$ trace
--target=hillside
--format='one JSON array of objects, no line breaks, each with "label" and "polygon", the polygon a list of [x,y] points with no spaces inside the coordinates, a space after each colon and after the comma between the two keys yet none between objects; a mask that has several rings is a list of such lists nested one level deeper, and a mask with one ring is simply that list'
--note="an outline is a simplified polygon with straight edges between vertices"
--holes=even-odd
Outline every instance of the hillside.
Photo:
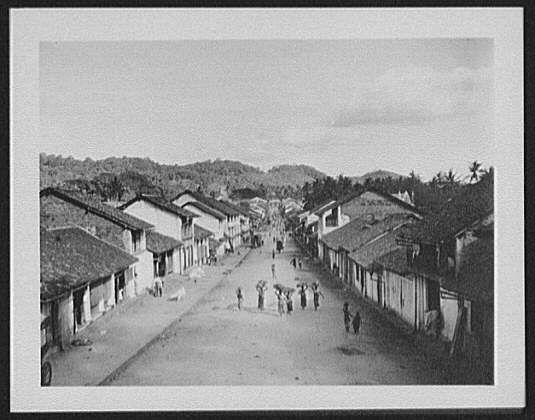
[{"label": "hillside", "polygon": [[[185,189],[200,189],[207,193],[217,194],[223,190],[231,192],[242,189],[260,190],[266,193],[292,195],[306,182],[312,182],[317,178],[322,178],[326,175],[309,166],[301,165],[285,165],[277,166],[265,172],[253,166],[230,160],[211,160],[184,165],[166,165],[157,163],[148,158],[112,157],[97,161],[87,158],[83,161],[68,157],[40,154],[40,188],[66,183],[75,188],[90,191],[95,191],[106,196],[111,195],[129,196],[138,192],[160,192],[170,197]],[[125,189],[124,194],[118,192],[119,184]],[[115,183],[112,194],[109,190],[110,183]]]},{"label": "hillside", "polygon": [[365,175],[353,177],[351,178],[353,182],[357,182],[363,184],[367,178],[372,180],[377,179],[386,179],[390,177],[395,180],[401,177],[406,179],[406,176],[395,173],[390,171],[382,170],[376,170],[363,174]]}]

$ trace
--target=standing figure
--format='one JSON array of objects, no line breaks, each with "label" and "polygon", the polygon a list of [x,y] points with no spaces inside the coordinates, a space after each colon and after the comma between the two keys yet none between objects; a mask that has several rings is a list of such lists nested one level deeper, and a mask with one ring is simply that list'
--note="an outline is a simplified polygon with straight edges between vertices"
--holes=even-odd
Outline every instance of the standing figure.
[{"label": "standing figure", "polygon": [[343,306],[344,322],[346,332],[349,333],[350,327],[351,318],[351,314],[349,310],[349,306],[348,302],[345,302]]},{"label": "standing figure", "polygon": [[293,309],[293,302],[291,296],[291,292],[287,290],[286,295],[287,313],[290,315],[292,313]]},{"label": "standing figure", "polygon": [[358,335],[359,333],[361,322],[361,318],[359,312],[357,311],[353,319],[353,320],[352,324],[355,335]]},{"label": "standing figure", "polygon": [[163,288],[162,281],[161,277],[156,277],[154,284],[154,292],[156,297],[162,297],[163,293]]},{"label": "standing figure", "polygon": [[306,291],[308,287],[309,286],[305,283],[303,283],[299,286],[300,288],[299,293],[301,300],[301,305],[303,311],[306,307],[307,303]]},{"label": "standing figure", "polygon": [[267,289],[264,282],[263,283],[262,281],[257,284],[256,288],[258,292],[258,309],[261,311],[263,311],[264,307],[264,294]]},{"label": "standing figure", "polygon": [[272,275],[272,279],[276,279],[276,267],[274,263],[271,266]]},{"label": "standing figure", "polygon": [[272,252],[272,258],[275,259],[275,249],[273,249]]},{"label": "standing figure", "polygon": [[238,287],[236,291],[236,293],[238,301],[238,309],[241,310],[241,304],[243,300],[243,296],[241,288],[242,287]]},{"label": "standing figure", "polygon": [[302,260],[300,257],[298,260],[298,265],[300,270],[302,270]]},{"label": "standing figure", "polygon": [[315,310],[317,310],[319,306],[319,299],[320,295],[323,299],[324,297],[324,296],[320,290],[319,292],[319,284],[317,283],[313,283],[312,287],[313,289],[314,302],[314,306]]},{"label": "standing figure", "polygon": [[280,290],[276,292],[276,293],[278,301],[278,311],[280,316],[282,317],[284,313],[284,309],[285,301],[283,294],[281,290]]},{"label": "standing figure", "polygon": [[296,257],[294,257],[290,260],[290,264],[294,267],[295,270],[297,266],[296,260]]}]

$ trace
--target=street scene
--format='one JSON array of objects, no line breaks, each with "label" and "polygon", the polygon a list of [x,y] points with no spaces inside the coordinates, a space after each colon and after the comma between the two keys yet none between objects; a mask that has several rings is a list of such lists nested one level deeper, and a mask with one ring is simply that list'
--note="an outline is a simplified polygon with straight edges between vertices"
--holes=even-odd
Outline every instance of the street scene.
[{"label": "street scene", "polygon": [[493,43],[489,39],[283,40],[192,40],[157,42],[43,42],[40,48],[40,99],[41,135],[39,207],[41,386],[354,385],[494,385],[494,156],[489,145],[492,137]]},{"label": "street scene", "polygon": [[[268,240],[264,246],[250,251],[242,264],[168,329],[161,337],[107,383],[111,385],[316,385],[429,384],[447,383],[448,375],[428,362],[425,356],[392,325],[372,308],[328,280],[307,259],[302,270],[294,269],[290,263],[292,256],[301,254],[290,238],[283,252],[272,259],[272,242]],[[302,310],[299,298],[294,294],[293,311],[288,313],[287,308],[279,315],[273,283],[281,283],[294,288],[296,284],[305,280],[309,282],[319,281],[322,294],[319,307],[315,310],[311,292],[307,298],[307,306]],[[353,327],[347,333],[344,326],[343,303],[349,301],[351,312],[359,311],[362,318],[359,334],[354,334]],[[256,284],[259,277],[267,278],[267,287],[264,310],[258,310]],[[235,291],[239,286],[245,297],[239,310]],[[276,264],[276,279],[271,278],[271,263]]]}]

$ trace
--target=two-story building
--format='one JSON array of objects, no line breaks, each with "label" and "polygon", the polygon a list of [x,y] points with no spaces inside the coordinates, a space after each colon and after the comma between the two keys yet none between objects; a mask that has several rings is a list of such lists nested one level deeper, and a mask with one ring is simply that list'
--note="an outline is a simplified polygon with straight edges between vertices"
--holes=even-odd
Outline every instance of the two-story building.
[{"label": "two-story building", "polygon": [[[223,223],[223,233],[230,247],[234,247],[239,246],[241,242],[240,221],[240,212],[232,208],[220,201],[214,199],[196,191],[186,190],[176,196],[172,201],[177,206],[183,206],[195,202],[199,202],[212,209],[224,215],[225,219]],[[208,226],[202,226],[210,230],[211,230]],[[204,212],[207,216],[208,212],[204,211]],[[199,209],[199,206],[193,207]],[[191,211],[195,211],[192,207]]]},{"label": "two-story building", "polygon": [[141,194],[137,196],[123,205],[121,209],[126,213],[134,216],[151,223],[158,234],[167,236],[177,241],[176,245],[172,249],[165,251],[167,255],[171,254],[171,258],[164,258],[165,266],[169,267],[170,263],[174,267],[178,268],[177,272],[183,273],[187,269],[192,266],[197,259],[194,232],[194,226],[195,220],[198,216],[188,210],[174,204],[161,197]]},{"label": "two-story building", "polygon": [[40,229],[40,283],[41,317],[41,345],[42,355],[50,349],[57,346],[61,349],[70,342],[72,336],[83,329],[86,325],[113,307],[125,298],[126,285],[132,281],[135,265],[139,260],[120,247],[99,239],[92,234],[79,227]]},{"label": "two-story building", "polygon": [[153,278],[153,257],[151,252],[147,250],[146,243],[147,232],[155,226],[147,222],[113,207],[108,206],[78,193],[56,188],[47,188],[40,191],[40,226],[45,229],[60,228],[71,226],[79,226],[98,238],[122,249],[137,259],[133,267],[132,279],[126,278],[120,289],[126,298],[143,292],[152,286]]},{"label": "two-story building", "polygon": [[398,214],[411,214],[417,217],[421,217],[421,212],[411,205],[391,195],[372,189],[367,189],[349,195],[339,200],[333,201],[329,204],[320,208],[314,212],[318,217],[318,245],[319,259],[323,258],[323,248],[321,245],[322,238],[330,232],[334,231],[345,225],[354,219],[373,218],[373,220],[383,220],[387,215]]}]

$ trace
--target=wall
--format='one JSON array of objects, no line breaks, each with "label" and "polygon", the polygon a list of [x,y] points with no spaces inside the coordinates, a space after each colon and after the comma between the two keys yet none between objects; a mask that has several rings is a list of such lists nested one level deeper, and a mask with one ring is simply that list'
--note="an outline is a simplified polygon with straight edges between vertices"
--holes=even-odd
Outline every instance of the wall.
[{"label": "wall", "polygon": [[136,255],[139,261],[134,264],[133,269],[133,293],[138,295],[145,292],[146,288],[152,289],[154,276],[153,269],[153,257],[151,252],[146,250]]},{"label": "wall", "polygon": [[70,293],[69,296],[63,299],[58,302],[58,327],[59,341],[62,347],[64,347],[70,343],[73,333],[74,319],[73,306],[73,302],[72,293]]},{"label": "wall", "polygon": [[376,219],[382,219],[387,215],[397,213],[414,213],[392,202],[387,200],[379,195],[372,192],[366,192],[361,195],[342,205],[342,214],[347,215],[352,220],[366,216],[368,214],[374,214]]},{"label": "wall", "polygon": [[441,296],[440,301],[440,307],[444,323],[444,327],[442,331],[442,335],[451,341],[453,337],[456,323],[457,319],[458,309],[458,300],[451,298],[446,299]]},{"label": "wall", "polygon": [[77,225],[89,231],[94,231],[95,236],[131,253],[131,244],[123,242],[123,228],[113,223],[106,219],[88,212],[78,207],[53,196],[44,196],[40,198],[40,226],[46,228],[65,227],[71,225]]},{"label": "wall", "polygon": [[182,222],[180,217],[167,211],[165,211],[154,205],[144,200],[138,200],[123,210],[125,212],[148,222],[154,226],[154,230],[164,235],[172,237],[181,241],[182,236],[181,234]]}]

